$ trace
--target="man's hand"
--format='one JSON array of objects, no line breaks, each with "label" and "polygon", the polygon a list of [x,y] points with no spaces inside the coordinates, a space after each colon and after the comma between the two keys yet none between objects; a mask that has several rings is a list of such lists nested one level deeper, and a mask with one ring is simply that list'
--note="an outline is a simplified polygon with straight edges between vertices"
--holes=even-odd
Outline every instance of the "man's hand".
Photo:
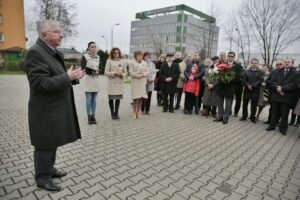
[{"label": "man's hand", "polygon": [[67,73],[69,77],[69,78],[71,81],[80,79],[85,75],[84,71],[80,68],[73,69],[73,66],[72,66],[68,69]]},{"label": "man's hand", "polygon": [[171,82],[172,78],[170,77],[169,77],[164,80],[167,82]]},{"label": "man's hand", "polygon": [[208,89],[212,89],[213,87],[213,85],[212,84],[208,84]]},{"label": "man's hand", "polygon": [[251,90],[252,90],[252,86],[250,85],[248,85],[248,89]]},{"label": "man's hand", "polygon": [[193,76],[189,76],[189,80],[194,80],[194,77]]}]

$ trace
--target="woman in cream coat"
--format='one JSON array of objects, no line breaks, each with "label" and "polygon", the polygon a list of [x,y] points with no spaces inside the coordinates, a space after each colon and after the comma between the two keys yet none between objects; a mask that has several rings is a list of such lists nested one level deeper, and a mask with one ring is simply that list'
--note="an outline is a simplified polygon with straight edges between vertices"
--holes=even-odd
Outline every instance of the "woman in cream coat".
[{"label": "woman in cream coat", "polygon": [[138,50],[134,52],[134,59],[132,63],[130,64],[129,68],[129,72],[132,78],[131,85],[131,93],[133,101],[133,112],[132,117],[135,119],[141,118],[140,110],[143,99],[147,99],[148,98],[147,91],[147,87],[148,79],[149,69],[147,65],[143,60],[143,56],[142,52]]},{"label": "woman in cream coat", "polygon": [[86,108],[88,116],[88,124],[90,125],[95,124],[97,123],[95,118],[96,106],[96,100],[98,92],[100,89],[100,84],[98,76],[99,70],[100,61],[100,57],[97,54],[96,43],[94,42],[89,42],[88,45],[87,53],[83,55],[82,59],[81,60],[81,65],[82,69],[84,69],[86,74],[85,75],[83,79],[83,83],[86,97]]},{"label": "woman in cream coat", "polygon": [[105,74],[108,78],[108,91],[109,105],[112,119],[120,119],[119,116],[119,111],[120,99],[123,99],[124,87],[124,79],[127,75],[127,71],[126,64],[122,58],[120,49],[118,48],[113,48],[110,52],[110,56],[106,63],[105,72]]}]

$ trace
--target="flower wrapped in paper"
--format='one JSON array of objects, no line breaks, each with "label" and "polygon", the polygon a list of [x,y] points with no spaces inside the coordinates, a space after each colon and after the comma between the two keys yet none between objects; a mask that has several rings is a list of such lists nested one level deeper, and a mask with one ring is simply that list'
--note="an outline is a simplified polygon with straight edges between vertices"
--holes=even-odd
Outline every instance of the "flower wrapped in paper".
[{"label": "flower wrapped in paper", "polygon": [[216,64],[214,68],[212,69],[210,69],[209,75],[212,80],[216,80],[219,83],[224,84],[228,84],[235,79],[236,74],[234,69],[232,68],[230,64]]}]

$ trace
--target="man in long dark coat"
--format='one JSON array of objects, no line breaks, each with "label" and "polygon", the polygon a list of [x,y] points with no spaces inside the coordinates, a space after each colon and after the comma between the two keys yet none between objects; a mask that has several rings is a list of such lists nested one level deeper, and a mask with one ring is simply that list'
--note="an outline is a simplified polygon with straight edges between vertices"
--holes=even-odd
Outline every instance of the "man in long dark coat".
[{"label": "man in long dark coat", "polygon": [[260,88],[263,81],[264,75],[263,71],[258,68],[258,63],[259,63],[258,59],[254,58],[251,61],[251,67],[247,70],[245,72],[242,77],[242,82],[244,87],[243,108],[243,114],[241,118],[240,117],[240,121],[244,121],[247,120],[248,114],[248,104],[250,100],[251,102],[251,107],[250,118],[252,122],[252,123],[256,123],[256,118],[257,106],[259,98]]},{"label": "man in long dark coat", "polygon": [[176,93],[177,89],[177,84],[180,73],[179,66],[177,63],[172,62],[172,58],[173,56],[172,54],[168,54],[166,60],[166,62],[161,65],[160,74],[161,85],[161,89],[163,94],[163,112],[167,112],[169,108],[169,112],[174,113],[174,106],[173,108],[174,100],[174,94]]},{"label": "man in long dark coat", "polygon": [[284,68],[280,69],[275,73],[270,81],[270,89],[272,90],[271,103],[272,103],[271,120],[269,126],[265,131],[270,131],[274,130],[276,125],[280,117],[279,129],[282,135],[286,135],[288,127],[288,118],[289,112],[294,101],[296,97],[299,80],[299,75],[293,67],[294,61],[290,58],[284,60]]},{"label": "man in long dark coat", "polygon": [[30,95],[28,111],[29,129],[31,142],[34,147],[34,157],[35,179],[38,187],[50,191],[57,191],[62,190],[60,186],[53,183],[52,178],[59,178],[65,176],[66,172],[59,170],[54,167],[57,149],[58,147],[75,141],[81,137],[79,125],[75,105],[72,84],[76,82],[83,77],[84,73],[81,69],[69,69],[67,72],[64,65],[63,55],[56,49],[61,43],[63,36],[57,21],[47,20],[38,22],[37,27],[39,38],[36,43],[27,53],[25,58],[24,65],[29,83],[30,89]]}]

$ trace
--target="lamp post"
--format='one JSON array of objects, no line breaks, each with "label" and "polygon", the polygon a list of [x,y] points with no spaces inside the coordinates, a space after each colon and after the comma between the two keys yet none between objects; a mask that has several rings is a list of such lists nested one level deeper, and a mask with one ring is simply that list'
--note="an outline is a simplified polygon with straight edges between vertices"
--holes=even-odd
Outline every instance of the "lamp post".
[{"label": "lamp post", "polygon": [[111,48],[113,48],[113,27],[116,26],[120,25],[121,24],[117,23],[113,25],[112,24],[111,31]]},{"label": "lamp post", "polygon": [[104,36],[104,35],[100,36],[106,40],[106,50],[108,53],[108,41],[107,37]]}]

